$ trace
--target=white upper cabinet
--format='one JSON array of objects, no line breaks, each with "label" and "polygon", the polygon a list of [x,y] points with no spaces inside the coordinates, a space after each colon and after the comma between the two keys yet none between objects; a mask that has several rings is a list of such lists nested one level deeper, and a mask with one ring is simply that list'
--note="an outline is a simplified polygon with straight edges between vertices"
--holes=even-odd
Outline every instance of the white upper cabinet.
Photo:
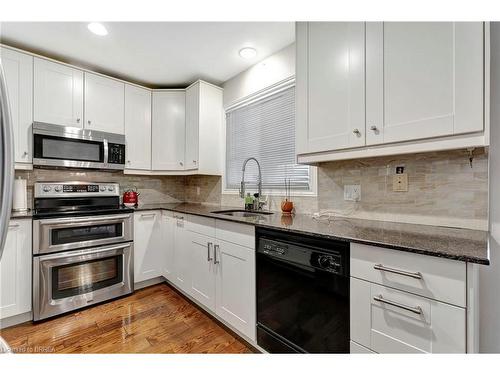
[{"label": "white upper cabinet", "polygon": [[297,23],[297,153],[306,153],[340,149],[365,145],[365,77],[364,70],[365,24],[361,22],[314,22],[312,23]]},{"label": "white upper cabinet", "polygon": [[223,89],[203,81],[197,81],[186,89],[186,125],[185,148],[185,169],[190,170],[197,170],[198,174],[218,175],[222,174],[222,152],[223,142],[222,137],[223,115]]},{"label": "white upper cabinet", "polygon": [[483,131],[483,123],[484,25],[480,22],[388,22],[384,23],[366,23],[366,94],[367,144],[395,142],[473,132]]},{"label": "white upper cabinet", "polygon": [[83,71],[71,67],[35,57],[34,62],[34,121],[60,125],[65,126],[82,127],[83,123]]},{"label": "white upper cabinet", "polygon": [[125,85],[125,127],[126,149],[126,168],[138,170],[151,170],[151,91],[130,85]]},{"label": "white upper cabinet", "polygon": [[171,91],[163,91],[153,92],[152,140],[151,144],[152,152],[152,170],[184,170],[186,129],[185,128],[185,118],[186,98],[184,90],[175,90]]},{"label": "white upper cabinet", "polygon": [[0,52],[1,63],[4,70],[13,126],[15,145],[15,163],[32,163],[32,142],[31,127],[33,120],[33,57],[29,55],[25,54],[1,47]]},{"label": "white upper cabinet", "polygon": [[124,134],[124,96],[125,86],[122,82],[91,73],[85,73],[85,128],[100,131],[120,134]]}]

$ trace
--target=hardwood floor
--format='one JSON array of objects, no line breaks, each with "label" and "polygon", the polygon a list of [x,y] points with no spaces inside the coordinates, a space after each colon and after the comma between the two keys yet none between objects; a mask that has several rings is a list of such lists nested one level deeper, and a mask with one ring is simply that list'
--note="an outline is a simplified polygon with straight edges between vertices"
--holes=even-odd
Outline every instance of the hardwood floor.
[{"label": "hardwood floor", "polygon": [[137,291],[133,295],[107,303],[39,323],[27,323],[1,330],[1,334],[16,353],[251,353],[252,351],[241,339],[233,335],[221,325],[166,284],[160,284]]}]

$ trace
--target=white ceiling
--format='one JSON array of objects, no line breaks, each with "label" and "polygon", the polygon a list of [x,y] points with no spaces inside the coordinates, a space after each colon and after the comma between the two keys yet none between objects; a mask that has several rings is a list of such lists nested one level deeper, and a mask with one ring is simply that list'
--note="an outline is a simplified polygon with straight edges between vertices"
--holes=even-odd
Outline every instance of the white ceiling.
[{"label": "white ceiling", "polygon": [[[107,74],[153,87],[183,87],[200,78],[216,84],[220,84],[230,78],[273,53],[294,42],[294,24],[290,22],[103,22],[109,32],[107,36],[100,37],[88,31],[86,22],[1,22],[0,27],[0,36],[2,43],[14,46]],[[257,57],[251,60],[243,60],[237,52],[244,46],[251,46],[257,49],[258,53]]]}]

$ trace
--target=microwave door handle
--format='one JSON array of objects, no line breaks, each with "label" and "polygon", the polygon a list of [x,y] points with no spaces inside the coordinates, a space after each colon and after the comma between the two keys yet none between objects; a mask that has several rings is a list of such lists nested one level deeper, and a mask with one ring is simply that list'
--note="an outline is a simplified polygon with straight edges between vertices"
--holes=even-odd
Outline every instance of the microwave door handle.
[{"label": "microwave door handle", "polygon": [[107,139],[105,139],[103,140],[104,148],[104,163],[107,168],[108,163],[109,151],[109,147]]}]

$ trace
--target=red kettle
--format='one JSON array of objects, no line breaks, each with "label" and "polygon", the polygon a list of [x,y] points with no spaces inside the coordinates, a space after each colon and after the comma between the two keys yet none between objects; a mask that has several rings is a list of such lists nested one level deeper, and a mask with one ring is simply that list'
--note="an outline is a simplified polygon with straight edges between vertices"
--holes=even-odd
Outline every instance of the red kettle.
[{"label": "red kettle", "polygon": [[126,190],[123,194],[123,205],[124,205],[128,207],[137,207],[138,203],[138,197],[140,194],[138,193],[136,188],[134,186],[134,189],[130,189]]}]

